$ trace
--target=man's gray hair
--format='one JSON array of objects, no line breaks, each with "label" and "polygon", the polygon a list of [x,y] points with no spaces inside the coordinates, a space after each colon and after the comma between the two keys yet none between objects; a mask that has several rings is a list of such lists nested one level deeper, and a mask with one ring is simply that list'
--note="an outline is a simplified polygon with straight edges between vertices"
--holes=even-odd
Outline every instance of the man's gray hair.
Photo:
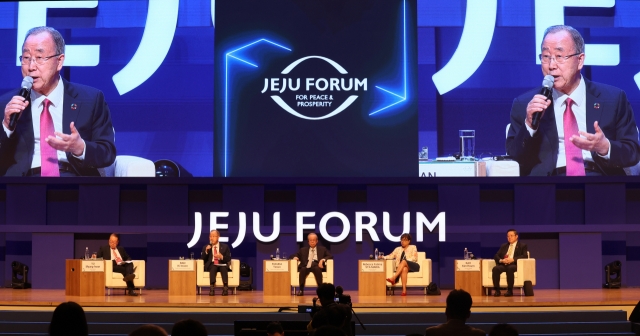
[{"label": "man's gray hair", "polygon": [[216,232],[218,235],[219,236],[220,236],[220,232],[218,230],[214,229],[215,230],[211,230],[210,233]]},{"label": "man's gray hair", "polygon": [[23,46],[29,36],[36,35],[46,32],[48,32],[53,38],[56,50],[55,53],[58,54],[65,54],[65,42],[61,34],[55,29],[50,27],[44,26],[39,27],[35,27],[29,30],[26,34],[23,42]]},{"label": "man's gray hair", "polygon": [[[566,25],[555,25],[549,27],[545,30],[543,38],[543,42],[547,35],[551,33],[557,33],[563,31],[568,32],[571,36],[574,43],[575,53],[580,53],[580,54],[585,52],[585,45],[584,40],[580,33],[574,28],[570,26]],[[542,45],[541,48],[542,51]]]}]

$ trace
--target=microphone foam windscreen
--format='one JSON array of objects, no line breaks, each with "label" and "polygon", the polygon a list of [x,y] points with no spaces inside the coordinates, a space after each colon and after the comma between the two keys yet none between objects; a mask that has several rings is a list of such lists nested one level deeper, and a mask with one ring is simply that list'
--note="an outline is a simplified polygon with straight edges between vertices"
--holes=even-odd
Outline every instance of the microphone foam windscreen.
[{"label": "microphone foam windscreen", "polygon": [[549,88],[553,86],[555,78],[551,75],[546,75],[543,80],[542,86]]},{"label": "microphone foam windscreen", "polygon": [[32,88],[33,82],[33,78],[29,76],[27,76],[23,79],[22,84],[22,88],[27,88],[25,89],[29,90]]}]

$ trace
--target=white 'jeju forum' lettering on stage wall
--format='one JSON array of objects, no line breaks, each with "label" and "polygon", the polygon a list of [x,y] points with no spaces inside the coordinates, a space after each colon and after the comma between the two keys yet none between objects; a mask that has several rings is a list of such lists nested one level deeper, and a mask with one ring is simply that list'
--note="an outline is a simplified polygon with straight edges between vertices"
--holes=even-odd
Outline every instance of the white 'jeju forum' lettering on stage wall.
[{"label": "white 'jeju forum' lettering on stage wall", "polygon": [[[351,232],[352,226],[347,216],[340,212],[329,212],[322,216],[319,222],[319,234],[328,242],[336,243],[344,241]],[[441,212],[430,222],[422,212],[415,212],[416,242],[423,242],[424,226],[432,233],[438,225],[439,242],[444,242],[446,235],[445,213]],[[365,229],[373,241],[381,241],[374,228],[378,221],[377,215],[372,212],[362,211],[364,212],[355,212],[354,230],[357,242],[362,242],[363,233]],[[264,236],[260,230],[260,216],[259,212],[253,212],[253,232],[256,239],[261,242],[268,243],[276,240],[280,233],[280,212],[273,213],[273,229],[270,235]],[[296,212],[296,241],[300,242],[304,240],[304,230],[316,230],[316,225],[312,219],[317,216],[315,212]],[[398,235],[393,235],[390,230],[391,226],[389,212],[383,212],[382,221],[384,237],[389,241],[399,242],[401,234],[410,232],[410,226],[411,212],[405,212],[403,216],[403,231]],[[230,217],[230,212],[210,212],[210,230],[227,230],[229,225],[220,221]],[[238,212],[239,226],[238,235],[232,245],[233,249],[238,247],[243,241],[246,234],[247,216],[245,212]],[[195,213],[194,235],[187,245],[190,249],[195,246],[200,239],[202,228],[202,215],[199,211]],[[327,230],[328,221],[335,217],[342,226],[342,232],[336,236],[330,235]],[[220,235],[220,242],[228,242],[230,238]]]}]

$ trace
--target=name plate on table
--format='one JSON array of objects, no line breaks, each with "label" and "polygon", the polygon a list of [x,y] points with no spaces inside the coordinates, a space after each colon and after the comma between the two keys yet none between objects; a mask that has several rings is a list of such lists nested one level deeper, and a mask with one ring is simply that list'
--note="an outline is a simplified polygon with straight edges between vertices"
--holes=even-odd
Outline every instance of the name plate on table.
[{"label": "name plate on table", "polygon": [[266,263],[266,272],[288,272],[289,270],[289,261],[287,260],[281,260],[277,261],[267,260]]},{"label": "name plate on table", "polygon": [[195,261],[193,260],[171,260],[171,271],[194,271],[195,267]]},{"label": "name plate on table", "polygon": [[482,161],[475,162],[471,161],[441,162],[430,161],[428,162],[419,162],[419,177],[467,177],[486,176],[486,163]]},{"label": "name plate on table", "polygon": [[362,261],[361,264],[361,272],[384,272],[384,262],[383,260],[379,260],[377,261]]},{"label": "name plate on table", "polygon": [[82,272],[105,272],[104,260],[82,260]]},{"label": "name plate on table", "polygon": [[478,272],[481,270],[480,267],[480,260],[457,260],[456,263],[456,271],[467,271]]}]

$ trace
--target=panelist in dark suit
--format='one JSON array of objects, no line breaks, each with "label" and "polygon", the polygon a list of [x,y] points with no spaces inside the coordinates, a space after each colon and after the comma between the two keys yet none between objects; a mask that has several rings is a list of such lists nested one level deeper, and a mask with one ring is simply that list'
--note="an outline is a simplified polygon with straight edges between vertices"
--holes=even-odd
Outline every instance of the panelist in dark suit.
[{"label": "panelist in dark suit", "polygon": [[[548,176],[552,175],[573,176],[625,175],[623,168],[635,165],[640,159],[640,146],[638,142],[638,132],[632,108],[623,90],[611,86],[590,81],[582,76],[580,72],[585,61],[584,42],[580,33],[570,26],[551,26],[545,32],[540,55],[543,75],[550,75],[554,77],[552,99],[547,100],[543,95],[537,94],[540,89],[530,91],[516,98],[513,103],[511,113],[511,123],[506,142],[507,153],[520,164],[520,176]],[[543,113],[537,128],[532,123],[533,113]]]},{"label": "panelist in dark suit", "polygon": [[135,278],[135,269],[132,263],[126,263],[126,261],[132,260],[123,247],[119,246],[119,235],[116,233],[112,233],[109,238],[108,245],[100,247],[95,257],[113,261],[113,272],[121,273],[123,276],[123,281],[126,282],[128,290],[128,295],[133,296],[137,296],[138,294],[134,292],[135,288],[133,281]]},{"label": "panelist in dark suit", "polygon": [[333,259],[333,257],[329,251],[323,246],[318,246],[318,236],[314,233],[310,233],[308,236],[308,241],[309,247],[303,247],[296,253],[291,258],[300,261],[299,265],[298,265],[300,290],[297,292],[297,296],[303,296],[306,279],[309,273],[313,273],[318,286],[323,283],[322,278],[322,272],[326,272],[325,264],[327,259]]},{"label": "panelist in dark suit", "polygon": [[513,296],[514,274],[517,270],[517,260],[521,258],[528,258],[527,245],[518,241],[518,234],[516,230],[510,229],[507,233],[507,237],[508,243],[503,243],[494,257],[496,264],[492,271],[492,277],[495,291],[494,296],[500,296],[500,277],[501,273],[506,272],[507,278],[507,291],[504,296]]},{"label": "panelist in dark suit", "polygon": [[201,256],[204,262],[204,270],[209,271],[210,279],[210,297],[215,295],[214,289],[216,281],[217,273],[220,272],[223,283],[223,287],[222,296],[228,296],[228,272],[231,268],[231,255],[230,250],[227,244],[221,243],[219,241],[220,233],[216,230],[212,230],[209,237],[210,243],[203,248]]},{"label": "panelist in dark suit", "polygon": [[[26,100],[18,94],[18,89],[0,97],[0,106],[4,106],[3,129],[0,133],[0,176],[99,176],[97,168],[107,167],[114,162],[116,154],[113,129],[109,109],[102,94],[99,90],[86,86],[69,82],[60,76],[65,57],[65,43],[59,32],[49,27],[37,27],[28,31],[23,46],[21,61],[22,77],[29,76],[33,78],[33,86],[30,95]],[[10,117],[18,113],[18,119],[14,129],[10,128]]]}]

